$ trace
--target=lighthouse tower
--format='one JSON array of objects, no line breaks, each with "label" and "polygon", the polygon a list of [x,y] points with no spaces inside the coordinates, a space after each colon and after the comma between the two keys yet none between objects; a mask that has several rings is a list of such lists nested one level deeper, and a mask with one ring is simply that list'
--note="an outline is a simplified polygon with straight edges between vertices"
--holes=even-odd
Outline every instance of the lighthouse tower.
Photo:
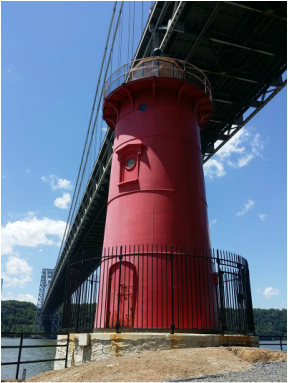
[{"label": "lighthouse tower", "polygon": [[[166,297],[171,293],[174,297],[174,306],[182,303],[180,317],[174,319],[176,327],[181,322],[184,328],[215,331],[218,327],[215,292],[215,279],[213,282],[213,264],[209,257],[210,240],[200,138],[200,132],[212,115],[211,92],[209,82],[205,75],[191,64],[159,56],[136,61],[117,70],[107,82],[103,108],[103,118],[115,132],[102,262],[99,293],[95,319],[95,328],[123,327],[140,328],[165,328],[170,326],[169,318],[173,308]],[[164,249],[173,244],[173,253],[181,255],[180,248],[195,246],[205,250],[200,261],[186,255],[174,257],[174,270],[171,274],[172,258],[152,251],[156,245]],[[124,246],[140,249],[142,254],[122,257]],[[209,321],[199,323],[204,311],[209,313]],[[199,287],[205,284],[205,288],[191,289],[195,278]],[[143,245],[148,248],[144,256],[142,251]]]}]

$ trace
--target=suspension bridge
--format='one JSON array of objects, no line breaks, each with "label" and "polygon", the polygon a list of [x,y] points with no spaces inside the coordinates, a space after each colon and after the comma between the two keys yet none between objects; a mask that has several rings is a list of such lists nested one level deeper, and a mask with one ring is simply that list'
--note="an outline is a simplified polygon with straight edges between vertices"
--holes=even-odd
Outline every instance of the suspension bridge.
[{"label": "suspension bridge", "polygon": [[[135,2],[115,2],[113,8],[85,142],[68,219],[57,261],[41,308],[43,315],[53,315],[63,303],[65,290],[65,278],[67,265],[82,252],[102,247],[105,225],[114,134],[110,128],[104,126],[102,119],[102,109],[105,83],[113,71],[130,61],[132,67],[135,60],[151,56],[154,49],[160,47],[163,56],[186,61],[196,66],[208,77],[211,84],[214,114],[201,134],[201,143],[203,163],[207,162],[218,151],[286,86],[287,81],[283,79],[287,68],[286,60],[287,54],[287,21],[286,16],[287,4],[283,2],[185,2],[158,1],[152,4],[145,27],[143,21],[143,3],[147,7],[148,2],[141,2],[139,11],[135,7]],[[135,25],[138,13],[141,21],[141,38],[136,48]],[[95,270],[100,264],[95,264]]]}]

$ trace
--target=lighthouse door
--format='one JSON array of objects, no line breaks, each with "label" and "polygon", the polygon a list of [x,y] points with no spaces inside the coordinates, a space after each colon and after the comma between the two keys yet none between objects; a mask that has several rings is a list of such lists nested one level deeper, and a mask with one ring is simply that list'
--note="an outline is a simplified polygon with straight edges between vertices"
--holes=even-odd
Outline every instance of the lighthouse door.
[{"label": "lighthouse door", "polygon": [[119,262],[111,266],[108,297],[107,314],[107,327],[115,327],[117,322],[118,315],[118,305],[119,307],[119,321],[120,327],[132,327],[133,315],[133,307],[134,285],[134,266],[129,262],[122,262],[121,266],[120,289],[119,288],[120,262]]}]

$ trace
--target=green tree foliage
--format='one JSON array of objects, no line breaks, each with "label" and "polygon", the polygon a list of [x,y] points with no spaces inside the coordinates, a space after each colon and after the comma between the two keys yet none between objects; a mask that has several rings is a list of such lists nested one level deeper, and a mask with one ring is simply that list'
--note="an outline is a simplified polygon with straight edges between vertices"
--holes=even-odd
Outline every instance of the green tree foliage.
[{"label": "green tree foliage", "polygon": [[255,330],[256,335],[276,335],[287,336],[287,309],[281,309],[283,310],[275,309],[260,309],[256,308],[258,309],[253,309],[254,316]]},{"label": "green tree foliage", "polygon": [[1,332],[33,332],[34,323],[36,310],[36,306],[32,303],[28,302],[23,302],[12,300],[5,301],[1,301]]}]

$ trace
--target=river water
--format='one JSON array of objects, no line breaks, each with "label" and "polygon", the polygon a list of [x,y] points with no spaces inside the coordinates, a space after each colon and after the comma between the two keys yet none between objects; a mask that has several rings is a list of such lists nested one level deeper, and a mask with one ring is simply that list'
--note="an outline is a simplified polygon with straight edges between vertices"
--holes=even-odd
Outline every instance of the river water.
[{"label": "river water", "polygon": [[[56,347],[38,348],[32,348],[22,349],[21,357],[21,361],[25,361],[43,359],[51,359],[55,358]],[[26,379],[48,370],[53,370],[53,366],[54,362],[41,362],[37,363],[20,364],[20,366],[18,379],[22,379],[23,368],[26,368]],[[18,355],[19,349],[2,349],[1,356],[1,363],[18,361]],[[16,365],[12,365],[8,366],[2,366],[1,371],[1,380],[6,379],[15,379],[16,375]],[[56,344],[56,340],[42,339],[28,339],[23,339],[23,345],[51,345]],[[1,346],[18,346],[20,343],[20,338],[7,338],[1,337]],[[269,341],[260,341],[260,347],[280,350],[279,342]],[[287,345],[283,346],[283,351],[287,351]],[[268,345],[263,345],[261,343],[270,343]],[[64,367],[64,360],[63,363],[63,369]],[[284,343],[287,343],[286,339]]]},{"label": "river water", "polygon": [[[258,343],[260,344],[260,348],[267,348],[271,349],[280,350],[280,347],[279,340],[277,341],[272,341],[262,340]],[[285,345],[282,345],[282,351],[286,351],[287,353],[287,341],[286,339],[281,341],[283,342],[281,343],[285,343]],[[263,345],[264,342],[267,345]]]},{"label": "river water", "polygon": [[[55,359],[56,347],[39,348],[35,347],[36,348],[23,348],[21,355],[21,361],[37,360],[42,359]],[[21,379],[22,377],[23,368],[26,368],[26,379],[47,370],[53,370],[54,362],[42,362],[38,363],[34,363],[20,364],[18,379]],[[13,349],[2,349],[1,356],[1,363],[8,362],[17,362],[18,358],[19,348]],[[15,379],[16,375],[16,371],[17,365],[11,365],[7,366],[1,366],[1,380],[6,379]],[[28,338],[23,340],[23,345],[56,345],[56,340],[44,339],[30,339]],[[7,338],[1,337],[1,346],[18,346],[20,343],[20,338]],[[64,361],[63,366],[64,368]]]}]

